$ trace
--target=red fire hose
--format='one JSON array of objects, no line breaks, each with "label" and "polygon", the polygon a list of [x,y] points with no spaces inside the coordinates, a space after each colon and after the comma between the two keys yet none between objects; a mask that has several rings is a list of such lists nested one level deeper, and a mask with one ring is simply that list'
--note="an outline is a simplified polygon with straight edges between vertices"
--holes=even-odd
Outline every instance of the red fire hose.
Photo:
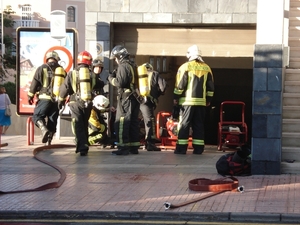
[{"label": "red fire hose", "polygon": [[[213,192],[203,196],[178,204],[172,204],[168,202],[164,202],[165,209],[172,209],[184,206],[211,197],[227,191],[237,191],[242,192],[244,191],[244,187],[239,185],[238,179],[234,177],[226,177],[214,180],[203,178],[194,179],[189,181],[189,189],[195,191],[208,191]],[[230,179],[229,181],[225,179]]]},{"label": "red fire hose", "polygon": [[41,191],[49,189],[56,188],[60,187],[62,185],[66,178],[66,174],[64,170],[57,166],[43,159],[38,156],[38,153],[45,150],[61,148],[66,148],[75,147],[75,145],[57,144],[53,145],[51,145],[38,147],[33,150],[33,152],[34,158],[43,163],[46,164],[55,169],[60,173],[60,177],[58,181],[54,182],[51,182],[35,188],[30,189],[26,189],[13,191],[9,191],[3,192],[5,191],[0,191],[0,195],[9,194],[26,192]]}]

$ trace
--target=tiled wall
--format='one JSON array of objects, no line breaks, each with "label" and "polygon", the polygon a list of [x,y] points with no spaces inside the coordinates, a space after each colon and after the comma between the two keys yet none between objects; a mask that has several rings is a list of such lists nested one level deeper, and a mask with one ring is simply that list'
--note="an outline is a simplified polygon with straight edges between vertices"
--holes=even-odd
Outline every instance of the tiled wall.
[{"label": "tiled wall", "polygon": [[282,45],[256,45],[254,53],[253,83],[252,116],[252,174],[280,174],[281,152],[281,137],[282,115],[282,95],[283,59],[283,52]]}]

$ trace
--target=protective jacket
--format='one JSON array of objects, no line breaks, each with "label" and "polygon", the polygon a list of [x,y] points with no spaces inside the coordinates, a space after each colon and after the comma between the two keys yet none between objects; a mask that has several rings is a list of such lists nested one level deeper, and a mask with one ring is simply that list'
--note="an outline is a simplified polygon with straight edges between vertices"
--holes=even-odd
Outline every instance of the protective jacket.
[{"label": "protective jacket", "polygon": [[183,64],[178,70],[176,77],[174,92],[174,99],[179,99],[179,105],[193,105],[206,106],[206,102],[210,102],[214,94],[214,88],[213,77],[212,72],[210,68],[206,63],[196,60],[192,60]]},{"label": "protective jacket", "polygon": [[152,102],[156,104],[157,104],[158,100],[159,97],[164,94],[166,89],[166,85],[167,85],[165,80],[161,77],[157,71],[151,71],[153,72],[148,72],[148,78],[150,85],[150,95],[149,97]]},{"label": "protective jacket", "polygon": [[118,89],[118,95],[128,95],[134,91],[135,89],[135,81],[134,77],[135,73],[134,68],[135,65],[131,62],[129,60],[123,59],[125,60],[121,61],[115,74],[112,75],[108,77],[109,82]]},{"label": "protective jacket", "polygon": [[123,149],[128,148],[133,150],[137,149],[140,145],[139,138],[139,122],[138,118],[139,110],[139,104],[137,100],[134,96],[135,92],[135,71],[135,66],[128,58],[124,58],[119,64],[117,71],[113,74],[108,77],[109,82],[114,86],[117,87],[118,93],[118,102],[116,112],[115,129],[118,146],[118,148]]},{"label": "protective jacket", "polygon": [[55,99],[53,95],[53,89],[54,75],[55,69],[58,67],[62,67],[58,64],[55,64],[55,65],[51,67],[47,64],[42,64],[44,65],[39,66],[36,70],[28,92],[28,96],[33,97],[36,93],[40,94],[38,96],[39,99],[44,99],[53,100],[54,102]]},{"label": "protective jacket", "polygon": [[[84,102],[80,97],[79,79],[78,77],[77,70],[78,72],[81,67],[88,67],[82,64],[75,69],[75,70],[68,72],[68,73],[63,84],[61,85],[60,90],[60,95],[59,99],[60,101],[65,100],[68,95],[70,95],[70,102],[80,102],[84,105]],[[91,85],[90,89],[92,93],[92,97],[93,97],[99,94],[103,90],[104,82],[97,78],[94,73],[90,72],[91,79],[90,85]]]}]

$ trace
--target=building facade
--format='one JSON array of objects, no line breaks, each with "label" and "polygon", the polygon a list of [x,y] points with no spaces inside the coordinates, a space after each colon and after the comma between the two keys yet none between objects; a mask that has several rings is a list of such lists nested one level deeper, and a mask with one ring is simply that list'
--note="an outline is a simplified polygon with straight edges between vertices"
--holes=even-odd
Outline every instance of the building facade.
[{"label": "building facade", "polygon": [[[213,105],[208,111],[206,134],[207,133],[206,143],[216,144],[217,126],[219,118],[220,103],[227,100],[232,101],[243,101],[246,105],[245,115],[249,130],[249,138],[252,150],[253,174],[280,174],[284,150],[284,143],[289,144],[282,129],[284,122],[283,114],[284,104],[284,80],[285,68],[289,66],[289,27],[290,7],[297,5],[298,1],[269,0],[151,0],[146,3],[136,0],[86,0],[86,15],[85,48],[92,52],[94,56],[104,56],[105,68],[111,71],[116,66],[105,57],[110,49],[118,44],[124,45],[138,64],[150,62],[154,65],[154,69],[158,70],[168,82],[169,88],[166,95],[162,98],[156,111],[172,111],[172,89],[177,68],[186,60],[185,56],[187,48],[191,45],[196,44],[201,48],[203,58],[211,67],[214,73],[216,89]],[[240,116],[232,109],[226,116]],[[300,145],[299,140],[295,145],[294,152]],[[275,9],[268,10],[270,4]],[[299,108],[293,108],[296,112]]]},{"label": "building facade", "polygon": [[85,8],[85,0],[62,0],[64,1],[56,0],[41,1],[37,0],[26,0],[28,1],[18,0],[13,1],[7,0],[1,0],[1,6],[4,12],[9,5],[13,13],[11,15],[15,23],[13,29],[8,28],[4,28],[4,33],[8,34],[12,34],[13,38],[16,38],[16,28],[21,27],[35,28],[36,27],[46,28],[50,28],[51,18],[51,12],[57,10],[62,11],[66,13],[66,28],[73,28],[77,29],[79,34],[79,39],[78,48],[81,52],[84,50],[85,40],[85,13],[83,9]]}]

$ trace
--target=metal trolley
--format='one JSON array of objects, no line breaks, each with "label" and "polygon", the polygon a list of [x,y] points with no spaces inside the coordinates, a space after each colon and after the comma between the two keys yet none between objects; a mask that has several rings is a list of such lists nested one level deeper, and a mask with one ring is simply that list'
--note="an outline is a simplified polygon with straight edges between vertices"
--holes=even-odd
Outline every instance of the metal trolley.
[{"label": "metal trolley", "polygon": [[[247,143],[248,135],[248,130],[247,125],[245,122],[245,103],[240,101],[225,101],[221,103],[220,110],[220,121],[218,124],[218,149],[219,151],[223,150],[224,153],[225,151],[224,146],[228,147],[229,148],[235,148],[244,144]],[[241,113],[240,120],[236,121],[232,121],[228,120],[225,119],[226,112],[224,110],[225,105],[231,105],[240,106]],[[230,106],[227,106],[226,109],[230,108]]]}]

